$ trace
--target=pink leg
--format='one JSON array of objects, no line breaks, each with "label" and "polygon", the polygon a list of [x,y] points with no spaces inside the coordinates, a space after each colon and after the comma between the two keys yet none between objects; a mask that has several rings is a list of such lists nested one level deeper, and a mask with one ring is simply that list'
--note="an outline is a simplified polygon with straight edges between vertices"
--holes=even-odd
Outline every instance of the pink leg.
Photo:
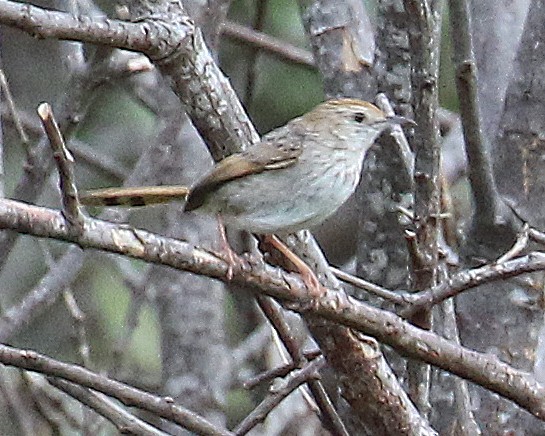
[{"label": "pink leg", "polygon": [[319,297],[324,294],[325,290],[320,283],[313,270],[300,258],[283,243],[279,238],[274,235],[265,235],[264,239],[269,243],[293,264],[300,274],[303,281],[309,290],[310,297]]},{"label": "pink leg", "polygon": [[220,215],[218,215],[218,224],[220,236],[221,252],[221,256],[228,264],[228,268],[226,278],[229,282],[233,277],[233,269],[237,262],[238,256],[236,252],[232,249],[228,241],[224,225]]}]

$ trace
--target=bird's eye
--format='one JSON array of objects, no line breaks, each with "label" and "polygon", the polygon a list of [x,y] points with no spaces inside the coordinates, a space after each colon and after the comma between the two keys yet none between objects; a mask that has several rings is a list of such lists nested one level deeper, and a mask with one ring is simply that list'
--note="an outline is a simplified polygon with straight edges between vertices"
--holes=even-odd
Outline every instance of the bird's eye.
[{"label": "bird's eye", "polygon": [[362,123],[367,117],[366,116],[363,112],[356,112],[353,119],[358,123]]}]

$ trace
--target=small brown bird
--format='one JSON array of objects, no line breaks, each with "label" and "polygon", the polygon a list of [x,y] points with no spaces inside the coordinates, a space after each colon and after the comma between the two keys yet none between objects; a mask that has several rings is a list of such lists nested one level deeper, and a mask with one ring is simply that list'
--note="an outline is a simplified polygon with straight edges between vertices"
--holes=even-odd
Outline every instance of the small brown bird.
[{"label": "small brown bird", "polygon": [[185,210],[219,215],[225,223],[233,227],[259,234],[288,233],[311,227],[322,222],[336,211],[353,193],[359,181],[365,154],[380,133],[394,124],[413,123],[402,117],[389,117],[371,103],[355,99],[343,98],[324,102],[309,112],[266,134],[259,143],[243,152],[231,155],[218,163],[189,189],[181,186],[169,186],[130,188],[115,188],[91,191],[80,198],[83,204],[112,206],[119,205],[140,206],[186,199]]},{"label": "small brown bird", "polygon": [[351,195],[359,181],[363,160],[367,151],[381,132],[393,124],[411,123],[407,119],[400,117],[388,117],[375,106],[367,102],[354,99],[335,99],[321,104],[308,113],[265,135],[261,142],[241,153],[234,154],[219,162],[201,179],[196,182],[191,189],[181,186],[167,186],[124,188],[113,188],[91,191],[81,196],[81,202],[86,205],[114,205],[141,206],[186,199],[185,210],[220,215],[226,224],[255,233],[263,234],[292,232],[308,228],[320,223],[335,212]]}]

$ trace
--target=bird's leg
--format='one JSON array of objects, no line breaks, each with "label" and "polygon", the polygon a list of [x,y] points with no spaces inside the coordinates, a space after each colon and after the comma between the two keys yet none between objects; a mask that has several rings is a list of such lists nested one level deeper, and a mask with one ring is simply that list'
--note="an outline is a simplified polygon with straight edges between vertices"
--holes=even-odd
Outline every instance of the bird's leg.
[{"label": "bird's leg", "polygon": [[220,236],[221,253],[220,257],[227,262],[228,266],[226,277],[227,281],[231,281],[233,277],[233,268],[237,265],[238,261],[238,255],[231,247],[227,239],[226,231],[224,226],[223,221],[220,215],[217,216],[218,221],[218,225]]},{"label": "bird's leg", "polygon": [[263,241],[271,245],[287,259],[291,262],[297,271],[301,276],[302,280],[309,290],[310,297],[319,297],[324,294],[325,290],[319,281],[314,271],[299,257],[291,250],[275,235],[268,234],[263,236]]}]

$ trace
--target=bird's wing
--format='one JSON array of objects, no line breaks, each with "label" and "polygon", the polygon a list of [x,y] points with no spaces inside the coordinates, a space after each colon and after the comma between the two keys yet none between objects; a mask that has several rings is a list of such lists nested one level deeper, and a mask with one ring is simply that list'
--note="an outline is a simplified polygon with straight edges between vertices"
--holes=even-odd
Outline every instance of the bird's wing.
[{"label": "bird's wing", "polygon": [[207,196],[216,189],[228,182],[248,175],[261,173],[266,171],[282,169],[290,166],[295,163],[302,152],[302,147],[300,141],[282,142],[278,136],[285,136],[283,135],[270,135],[264,137],[263,141],[244,152],[235,154],[228,157],[216,164],[212,170],[192,188],[185,206],[185,210],[191,211],[200,207],[205,201]]}]

